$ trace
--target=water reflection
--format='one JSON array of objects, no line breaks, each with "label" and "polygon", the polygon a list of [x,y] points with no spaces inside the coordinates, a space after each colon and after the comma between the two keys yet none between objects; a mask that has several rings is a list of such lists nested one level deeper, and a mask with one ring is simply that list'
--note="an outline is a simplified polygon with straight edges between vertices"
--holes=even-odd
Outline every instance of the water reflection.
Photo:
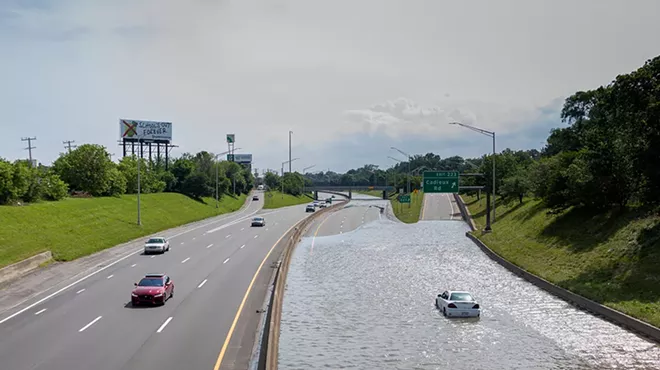
[{"label": "water reflection", "polygon": [[[517,277],[492,261],[464,236],[466,224],[456,221],[421,222],[414,225],[404,225],[383,219],[368,224],[352,232],[315,239],[314,254],[309,253],[311,239],[304,239],[295,252],[289,272],[282,317],[279,366],[283,369],[343,368],[376,369],[390,368],[413,369],[660,369],[660,350],[658,346],[620,328],[577,309]],[[434,297],[445,289],[470,290],[480,302],[483,311],[480,319],[446,319],[434,308]]]}]

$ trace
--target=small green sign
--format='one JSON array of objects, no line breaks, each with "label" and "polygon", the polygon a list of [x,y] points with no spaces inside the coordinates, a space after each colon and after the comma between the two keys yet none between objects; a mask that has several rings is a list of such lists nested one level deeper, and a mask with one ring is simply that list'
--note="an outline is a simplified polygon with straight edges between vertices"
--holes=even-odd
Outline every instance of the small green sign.
[{"label": "small green sign", "polygon": [[227,133],[226,138],[227,143],[235,143],[235,134],[228,134]]},{"label": "small green sign", "polygon": [[403,194],[398,197],[399,201],[399,203],[411,203],[411,198],[410,194]]},{"label": "small green sign", "polygon": [[424,172],[423,177],[423,191],[426,193],[457,193],[459,188],[459,172],[455,171],[430,171],[428,172]]},{"label": "small green sign", "polygon": [[232,154],[227,154],[227,161],[234,161],[234,155]]}]

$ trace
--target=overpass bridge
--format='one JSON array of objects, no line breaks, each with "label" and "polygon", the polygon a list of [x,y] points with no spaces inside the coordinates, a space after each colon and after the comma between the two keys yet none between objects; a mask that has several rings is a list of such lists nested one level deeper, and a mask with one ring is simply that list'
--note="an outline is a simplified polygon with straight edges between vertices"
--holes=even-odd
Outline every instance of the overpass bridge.
[{"label": "overpass bridge", "polygon": [[318,192],[326,192],[326,193],[342,195],[347,196],[341,192],[348,192],[348,198],[352,200],[352,195],[353,191],[374,191],[372,190],[382,191],[382,199],[388,199],[388,191],[392,192],[396,190],[394,186],[314,186],[310,187],[306,187],[304,191],[314,192],[314,199],[318,200]]}]

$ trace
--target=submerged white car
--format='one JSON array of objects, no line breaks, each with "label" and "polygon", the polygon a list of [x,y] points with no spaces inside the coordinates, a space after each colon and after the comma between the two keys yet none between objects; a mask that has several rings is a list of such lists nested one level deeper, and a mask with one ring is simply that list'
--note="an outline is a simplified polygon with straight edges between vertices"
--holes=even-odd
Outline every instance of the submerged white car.
[{"label": "submerged white car", "polygon": [[153,237],[148,240],[145,244],[144,249],[144,253],[147,254],[154,252],[164,253],[165,251],[169,251],[170,247],[169,242],[166,238],[162,237]]},{"label": "submerged white car", "polygon": [[469,292],[463,291],[446,291],[437,296],[435,303],[437,308],[441,310],[444,316],[453,317],[480,317],[480,307],[478,303]]}]

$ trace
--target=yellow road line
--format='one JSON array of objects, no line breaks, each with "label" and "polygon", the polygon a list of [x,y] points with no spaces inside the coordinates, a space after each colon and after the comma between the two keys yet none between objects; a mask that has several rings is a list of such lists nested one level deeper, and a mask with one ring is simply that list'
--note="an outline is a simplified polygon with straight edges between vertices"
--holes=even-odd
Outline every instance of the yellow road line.
[{"label": "yellow road line", "polygon": [[425,219],[425,212],[427,203],[427,199],[425,193],[424,195],[422,209],[421,221]]},{"label": "yellow road line", "polygon": [[220,352],[213,370],[219,370],[220,367],[236,326],[241,314],[250,292],[258,276],[260,271],[272,252],[284,237],[286,235],[299,223],[297,222],[287,230],[277,241],[271,248],[266,255],[257,269],[247,289],[242,301],[239,306],[236,314]]}]

